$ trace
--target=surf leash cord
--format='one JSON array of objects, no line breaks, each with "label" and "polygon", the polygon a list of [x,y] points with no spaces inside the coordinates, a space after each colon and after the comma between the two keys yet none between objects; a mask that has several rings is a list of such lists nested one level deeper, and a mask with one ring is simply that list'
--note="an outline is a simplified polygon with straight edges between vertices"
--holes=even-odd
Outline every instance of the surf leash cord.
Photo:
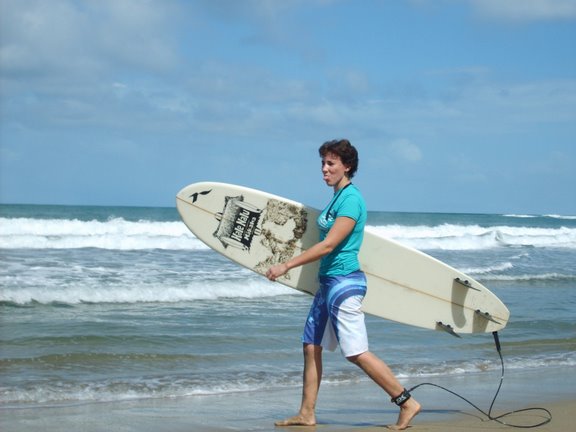
[{"label": "surf leash cord", "polygon": [[[505,370],[498,333],[496,331],[492,333],[500,360],[501,366],[501,375],[499,384],[488,411],[486,412],[466,398],[447,388],[433,383],[421,383],[409,389],[408,392],[411,392],[416,389],[423,386],[432,386],[443,390],[459,398],[473,407],[482,414],[490,421],[494,421],[500,424],[511,427],[524,429],[537,428],[551,422],[552,418],[552,414],[548,409],[539,407],[533,408],[528,408],[507,412],[497,416],[493,416],[492,412],[494,405],[502,387],[504,378]],[[521,413],[524,412],[540,412],[544,418],[544,420],[536,424],[526,425],[522,425],[505,422],[503,419],[514,414]]]}]

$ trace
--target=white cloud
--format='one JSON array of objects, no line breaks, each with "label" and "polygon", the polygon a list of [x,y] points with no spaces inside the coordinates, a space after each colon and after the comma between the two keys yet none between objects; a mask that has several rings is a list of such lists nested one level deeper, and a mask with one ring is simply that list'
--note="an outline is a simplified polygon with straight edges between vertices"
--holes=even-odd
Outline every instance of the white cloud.
[{"label": "white cloud", "polygon": [[409,162],[414,163],[418,162],[422,160],[423,156],[422,152],[419,147],[414,144],[408,139],[397,139],[387,146],[394,155],[402,160]]},{"label": "white cloud", "polygon": [[547,20],[570,19],[576,19],[576,1],[572,0],[471,0],[473,7],[483,16],[491,18],[519,21],[532,21]]},{"label": "white cloud", "polygon": [[2,0],[2,13],[0,17],[0,58],[3,76],[50,76],[70,72],[77,77],[91,76],[123,67],[158,71],[174,65],[176,56],[166,35],[168,19],[174,12],[167,2],[122,1],[102,0],[95,2],[78,2],[70,0],[53,0],[49,2],[38,0]]}]

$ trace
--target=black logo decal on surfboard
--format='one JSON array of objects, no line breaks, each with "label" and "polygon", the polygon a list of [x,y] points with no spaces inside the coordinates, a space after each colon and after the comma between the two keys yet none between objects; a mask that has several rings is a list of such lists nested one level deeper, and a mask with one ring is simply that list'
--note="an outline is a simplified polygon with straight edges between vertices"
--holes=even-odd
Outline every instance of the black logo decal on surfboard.
[{"label": "black logo decal on surfboard", "polygon": [[215,215],[219,223],[218,227],[213,235],[219,239],[225,247],[230,246],[245,250],[249,250],[251,246],[254,236],[259,235],[260,231],[258,224],[262,210],[249,203],[245,202],[243,196],[225,197],[225,206],[222,212]]},{"label": "black logo decal on surfboard", "polygon": [[212,190],[208,190],[208,191],[197,192],[190,195],[189,197],[192,198],[192,203],[195,203],[198,199],[199,195],[205,195],[209,194]]}]

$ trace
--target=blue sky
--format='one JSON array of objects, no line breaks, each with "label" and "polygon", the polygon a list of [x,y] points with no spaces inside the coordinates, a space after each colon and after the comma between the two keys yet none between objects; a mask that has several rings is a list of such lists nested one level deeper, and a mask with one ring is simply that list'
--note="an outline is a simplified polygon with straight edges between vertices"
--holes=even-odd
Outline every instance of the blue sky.
[{"label": "blue sky", "polygon": [[159,0],[0,0],[0,203],[173,206],[175,193],[186,184],[205,180],[229,182],[262,189],[318,207],[323,206],[331,192],[322,182],[317,149],[325,140],[348,137],[360,152],[360,169],[354,181],[362,189],[370,210],[447,212],[576,214],[576,0]]}]

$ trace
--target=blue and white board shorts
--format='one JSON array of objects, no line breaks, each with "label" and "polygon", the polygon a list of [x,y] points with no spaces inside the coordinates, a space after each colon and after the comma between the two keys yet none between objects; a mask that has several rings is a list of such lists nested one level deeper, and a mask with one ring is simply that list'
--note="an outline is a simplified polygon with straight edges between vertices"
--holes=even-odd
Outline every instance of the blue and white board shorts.
[{"label": "blue and white board shorts", "polygon": [[367,288],[365,275],[361,270],[344,276],[319,276],[320,287],[315,296],[306,322],[302,339],[302,343],[317,345],[334,352],[339,343],[343,356],[348,357],[358,355],[368,351],[368,338],[364,318],[364,314],[361,310],[362,301],[366,293]]}]

